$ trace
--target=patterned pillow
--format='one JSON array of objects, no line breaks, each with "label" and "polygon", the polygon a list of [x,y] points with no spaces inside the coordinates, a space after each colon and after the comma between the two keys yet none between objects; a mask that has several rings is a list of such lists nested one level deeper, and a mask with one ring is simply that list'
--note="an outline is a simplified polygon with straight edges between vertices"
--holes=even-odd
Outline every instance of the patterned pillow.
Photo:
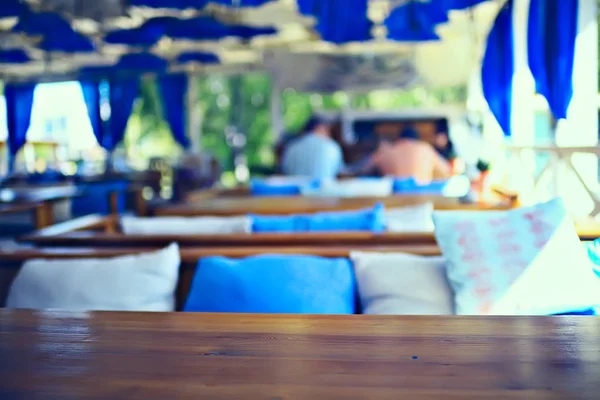
[{"label": "patterned pillow", "polygon": [[435,232],[438,243],[448,262],[447,273],[449,281],[455,291],[456,314],[537,315],[548,315],[588,308],[600,304],[600,281],[594,276],[589,258],[577,235],[573,222],[567,215],[561,199],[554,200],[531,207],[508,211],[484,212],[448,211],[434,213]]}]

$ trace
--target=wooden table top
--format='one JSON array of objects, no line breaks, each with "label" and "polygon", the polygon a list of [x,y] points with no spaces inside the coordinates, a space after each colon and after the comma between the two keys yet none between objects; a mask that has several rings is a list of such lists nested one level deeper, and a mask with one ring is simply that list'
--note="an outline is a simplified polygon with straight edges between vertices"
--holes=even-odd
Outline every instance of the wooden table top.
[{"label": "wooden table top", "polygon": [[[345,246],[341,245],[321,246],[302,245],[284,246],[244,246],[180,247],[180,255],[182,263],[195,266],[198,260],[203,257],[220,256],[235,258],[248,257],[263,254],[317,255],[323,257],[349,257],[350,252],[355,250],[377,252],[401,252],[426,256],[440,255],[440,248],[434,244],[407,244],[401,245]],[[77,258],[107,258],[159,250],[162,247],[57,247],[53,246],[45,247],[37,247],[17,245],[8,249],[0,248],[0,266],[5,263],[22,262],[35,258],[54,259]]]},{"label": "wooden table top", "polygon": [[0,189],[0,203],[18,204],[19,203],[30,203],[54,201],[72,198],[80,196],[84,193],[82,190],[74,186],[63,186],[59,187],[26,188],[14,189]]},{"label": "wooden table top", "polygon": [[490,317],[326,316],[231,314],[151,313],[69,313],[1,310],[0,315],[0,398],[111,398],[169,399],[182,398],[207,399],[471,399],[597,399],[600,392],[600,317]]},{"label": "wooden table top", "polygon": [[239,215],[251,213],[260,214],[276,214],[307,213],[323,211],[350,210],[371,207],[378,203],[382,203],[387,207],[402,207],[432,202],[436,209],[463,209],[467,210],[498,209],[508,209],[508,205],[470,204],[461,204],[458,198],[424,195],[395,195],[384,197],[363,197],[351,198],[305,197],[301,196],[287,197],[267,197],[259,196],[241,197],[237,196],[227,197],[212,197],[191,203],[176,204],[158,207],[153,210],[155,215],[178,215],[183,216],[206,215]]},{"label": "wooden table top", "polygon": [[23,213],[30,212],[34,210],[38,207],[38,203],[33,203],[11,204],[0,204],[0,215],[9,215]]}]

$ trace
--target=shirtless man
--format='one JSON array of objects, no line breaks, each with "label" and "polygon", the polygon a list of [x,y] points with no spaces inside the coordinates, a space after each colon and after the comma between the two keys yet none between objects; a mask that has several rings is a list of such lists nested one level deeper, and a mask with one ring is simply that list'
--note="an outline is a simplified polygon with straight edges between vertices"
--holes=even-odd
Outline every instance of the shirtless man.
[{"label": "shirtless man", "polygon": [[417,132],[413,129],[405,129],[397,140],[392,143],[383,142],[372,156],[368,164],[368,168],[378,168],[384,176],[390,176],[404,178],[414,178],[418,183],[425,184],[429,183],[435,179],[448,179],[451,175],[451,166],[430,144],[420,139]]}]

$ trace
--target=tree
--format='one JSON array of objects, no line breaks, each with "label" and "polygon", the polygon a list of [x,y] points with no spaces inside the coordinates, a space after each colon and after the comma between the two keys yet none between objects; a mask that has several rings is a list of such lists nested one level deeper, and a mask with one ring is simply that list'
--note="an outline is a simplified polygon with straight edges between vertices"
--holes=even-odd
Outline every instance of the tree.
[{"label": "tree", "polygon": [[[229,125],[237,126],[246,136],[247,140],[245,151],[249,167],[272,167],[274,162],[273,147],[274,137],[271,124],[271,79],[267,72],[256,72],[237,76],[218,74],[202,76],[196,79],[197,91],[196,105],[191,108],[195,112],[202,112],[202,132],[191,132],[192,135],[201,135],[202,148],[216,157],[228,172],[233,169],[232,154],[226,140],[226,132]],[[349,103],[353,109],[374,110],[396,110],[409,107],[424,106],[430,107],[449,102],[463,102],[466,98],[466,87],[429,90],[418,88],[412,90],[379,90],[366,93],[349,95],[341,92],[330,94],[315,94],[299,92],[292,89],[284,89],[281,95],[284,126],[286,133],[298,132],[315,110],[340,111]],[[138,147],[143,156],[170,156],[181,151],[178,145],[171,139],[169,127],[163,120],[159,93],[154,79],[148,79],[143,81],[140,99],[136,105],[128,131],[128,145]],[[140,146],[139,142],[148,144]]]}]

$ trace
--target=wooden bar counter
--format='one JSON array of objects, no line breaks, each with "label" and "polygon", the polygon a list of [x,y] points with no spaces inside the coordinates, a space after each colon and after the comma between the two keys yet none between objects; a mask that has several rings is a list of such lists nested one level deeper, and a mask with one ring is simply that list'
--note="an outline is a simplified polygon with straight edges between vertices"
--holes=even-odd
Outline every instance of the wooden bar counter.
[{"label": "wooden bar counter", "polygon": [[0,315],[0,398],[13,399],[61,398],[222,399],[478,399],[597,399],[600,392],[600,319],[591,317],[480,317],[326,316],[228,314],[149,313],[78,313],[1,310]]}]

